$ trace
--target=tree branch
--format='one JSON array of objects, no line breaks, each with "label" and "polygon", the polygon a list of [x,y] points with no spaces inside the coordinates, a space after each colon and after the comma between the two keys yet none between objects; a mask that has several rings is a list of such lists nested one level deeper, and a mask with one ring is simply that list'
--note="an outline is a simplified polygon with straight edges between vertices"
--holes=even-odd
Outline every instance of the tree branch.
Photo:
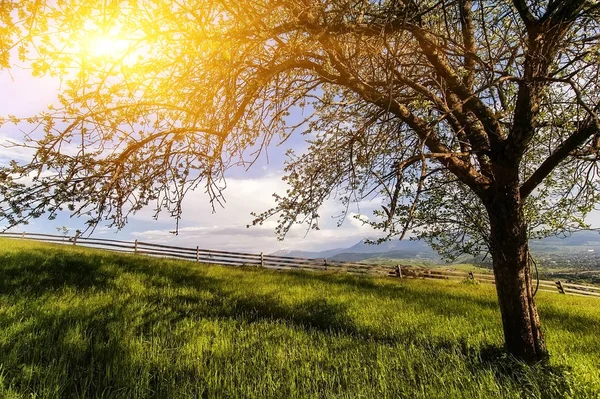
[{"label": "tree branch", "polygon": [[450,66],[433,39],[429,33],[416,26],[410,26],[409,29],[418,42],[431,65],[440,76],[448,85],[449,89],[457,95],[464,104],[464,106],[475,114],[484,127],[492,148],[497,148],[504,139],[503,131],[494,114],[488,107],[463,84],[462,80],[454,70]]},{"label": "tree branch", "polygon": [[461,0],[459,5],[460,9],[460,13],[461,27],[463,39],[463,46],[465,50],[464,65],[467,73],[463,80],[464,85],[471,91],[473,88],[475,77],[475,61],[474,57],[475,51],[475,46],[474,29],[472,15],[472,4],[471,0]]},{"label": "tree branch", "polygon": [[513,3],[525,25],[529,29],[531,25],[537,21],[537,20],[527,5],[525,0],[514,0]]},{"label": "tree branch", "polygon": [[432,153],[442,154],[450,154],[447,158],[439,158],[439,161],[476,192],[480,192],[490,184],[490,180],[475,170],[471,164],[453,155],[454,153],[445,145],[441,141],[438,135],[432,130],[427,122],[414,114],[404,105],[399,103],[387,95],[381,93],[358,79],[349,72],[341,59],[342,52],[334,41],[329,36],[321,36],[320,41],[327,51],[334,66],[340,75],[335,82],[354,91],[367,101],[395,115],[412,129],[426,145]]},{"label": "tree branch", "polygon": [[589,118],[587,123],[570,136],[560,145],[556,149],[520,187],[520,194],[522,199],[527,198],[532,192],[564,159],[568,157],[570,153],[585,142],[589,138],[596,134],[600,134],[600,127]]}]

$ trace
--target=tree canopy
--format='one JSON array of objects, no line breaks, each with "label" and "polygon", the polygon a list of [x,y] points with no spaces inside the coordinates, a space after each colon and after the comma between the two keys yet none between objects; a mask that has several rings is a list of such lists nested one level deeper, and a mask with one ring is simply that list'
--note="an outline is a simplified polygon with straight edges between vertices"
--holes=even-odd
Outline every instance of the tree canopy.
[{"label": "tree canopy", "polygon": [[[519,265],[512,276],[529,294],[517,304],[501,305],[505,327],[513,306],[529,309],[531,325],[539,324],[527,281],[531,279],[523,253],[527,252],[526,238],[586,227],[584,218],[600,199],[597,159],[600,148],[599,85],[600,4],[590,0],[525,0],[503,1],[471,0],[413,1],[409,0],[193,1],[136,0],[113,2],[89,0],[48,2],[33,1],[3,2],[0,65],[8,69],[11,55],[31,64],[33,73],[57,75],[63,79],[60,105],[27,120],[33,127],[24,144],[36,152],[30,163],[4,167],[0,173],[4,201],[0,215],[13,224],[67,207],[76,215],[87,215],[92,226],[105,218],[121,228],[128,214],[153,201],[179,218],[184,193],[199,186],[220,202],[224,171],[233,164],[250,161],[274,140],[284,140],[294,133],[305,134],[311,145],[304,154],[290,152],[285,174],[290,190],[277,196],[277,207],[257,215],[256,224],[278,214],[280,236],[298,221],[316,227],[321,203],[333,195],[345,206],[365,198],[380,198],[382,208],[365,222],[385,230],[390,238],[412,232],[428,240],[449,257],[460,251],[490,250],[497,273],[510,269],[511,262]],[[292,124],[290,114],[302,111],[303,120]],[[506,255],[515,244],[521,252]],[[23,122],[9,116],[4,122]]]}]

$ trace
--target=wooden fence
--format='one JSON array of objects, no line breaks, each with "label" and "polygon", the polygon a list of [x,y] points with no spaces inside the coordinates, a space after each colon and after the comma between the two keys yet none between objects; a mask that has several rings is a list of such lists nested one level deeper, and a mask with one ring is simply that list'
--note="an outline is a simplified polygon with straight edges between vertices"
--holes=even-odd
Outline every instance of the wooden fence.
[{"label": "wooden fence", "polygon": [[[444,268],[427,268],[404,265],[398,265],[394,267],[356,262],[349,262],[281,256],[202,249],[198,247],[192,248],[149,243],[140,241],[128,242],[116,240],[73,236],[66,236],[21,232],[23,233],[0,233],[0,236],[18,239],[27,239],[39,241],[104,249],[115,251],[159,257],[184,259],[201,263],[237,266],[253,266],[281,270],[296,270],[342,272],[356,274],[387,276],[399,278],[415,278],[457,280],[471,280],[483,283],[494,284],[494,276],[490,274],[457,271]],[[558,293],[572,295],[600,297],[600,287],[576,284],[560,281],[539,280],[538,291]]]}]

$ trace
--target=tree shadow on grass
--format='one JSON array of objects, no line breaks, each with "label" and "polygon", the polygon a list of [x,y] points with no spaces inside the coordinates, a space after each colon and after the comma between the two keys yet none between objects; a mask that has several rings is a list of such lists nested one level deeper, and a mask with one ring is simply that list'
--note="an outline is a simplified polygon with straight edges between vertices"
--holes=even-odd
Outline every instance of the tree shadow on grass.
[{"label": "tree shadow on grass", "polygon": [[453,310],[457,307],[445,308],[442,304],[447,300],[454,305],[462,302],[475,309],[479,308],[489,310],[498,310],[498,305],[496,300],[480,296],[471,296],[448,291],[436,290],[435,295],[443,301],[437,301],[433,300],[431,292],[424,292],[413,288],[403,283],[414,279],[396,280],[392,283],[381,284],[378,280],[369,277],[338,274],[334,274],[303,272],[293,272],[304,280],[311,280],[341,286],[351,287],[378,297],[392,299],[405,298],[409,301],[413,300],[426,302],[426,304],[434,303],[436,306],[441,305],[440,314],[453,314]]},{"label": "tree shadow on grass", "polygon": [[109,280],[115,277],[115,273],[101,269],[104,256],[92,254],[72,253],[60,250],[38,248],[0,254],[0,293],[19,292],[21,296],[26,293],[33,295],[38,295],[46,291],[68,286],[83,289],[92,288],[101,289],[106,287]]},{"label": "tree shadow on grass", "polygon": [[[116,296],[113,303],[90,309],[71,307],[61,313],[50,313],[37,309],[28,309],[28,314],[0,313],[0,328],[18,324],[25,316],[26,322],[0,342],[0,356],[3,360],[3,372],[21,393],[40,393],[49,379],[61,387],[61,397],[74,397],[85,391],[90,397],[128,394],[132,397],[139,396],[131,390],[141,380],[153,397],[169,397],[173,385],[167,386],[156,367],[137,361],[124,335],[147,339],[158,334],[168,335],[177,325],[202,319],[217,320],[228,319],[251,323],[269,321],[282,322],[301,330],[348,337],[359,342],[368,342],[399,347],[413,345],[435,353],[461,353],[473,374],[490,369],[499,381],[509,380],[523,387],[525,393],[547,397],[560,397],[559,392],[571,388],[567,370],[543,365],[533,369],[516,361],[498,347],[472,348],[463,339],[447,340],[433,339],[426,342],[411,330],[389,333],[356,324],[350,315],[346,304],[322,297],[314,297],[290,303],[273,294],[256,293],[250,289],[239,292],[229,278],[209,276],[206,268],[168,263],[145,257],[124,257],[117,255],[85,255],[58,251],[50,254],[40,250],[0,256],[0,292],[18,297],[31,298],[62,287],[115,290],[114,280],[124,272],[136,275],[150,286],[137,301],[127,296]],[[497,308],[495,301],[441,291],[432,300],[431,293],[410,289],[400,284],[380,284],[368,278],[300,273],[284,284],[310,284],[321,282],[355,290],[368,297],[400,298],[428,311],[447,316],[464,315],[465,311]],[[202,388],[202,376],[183,366],[173,366],[171,382],[188,378]],[[35,378],[25,376],[24,368],[36,366]],[[177,291],[166,296],[161,289],[167,286]],[[245,270],[250,274],[240,277],[250,284],[253,271]],[[116,265],[111,268],[101,267],[104,262]],[[556,311],[547,317],[562,317]],[[79,342],[76,336],[78,331],[83,338]]]},{"label": "tree shadow on grass", "polygon": [[[313,330],[338,334],[346,334],[359,336],[359,331],[347,311],[348,305],[323,298],[308,298],[291,304],[285,303],[274,293],[258,293],[251,290],[241,290],[233,284],[231,279],[210,277],[200,268],[176,265],[167,267],[157,267],[141,262],[134,262],[127,265],[127,271],[138,273],[153,280],[168,281],[172,288],[189,288],[211,294],[206,298],[199,299],[196,295],[178,294],[171,298],[169,305],[176,317],[186,317],[219,319],[228,318],[250,323],[266,321],[280,321],[308,331]],[[150,303],[161,303],[160,293],[148,297]],[[247,269],[243,272],[255,273],[256,269]],[[245,277],[251,285],[251,276]]]},{"label": "tree shadow on grass", "polygon": [[552,365],[548,358],[535,364],[528,364],[513,357],[502,347],[490,345],[482,348],[475,353],[479,361],[474,362],[469,365],[473,372],[477,372],[483,369],[490,370],[501,386],[503,380],[512,381],[522,388],[523,397],[557,398],[572,397],[574,389],[576,383],[572,375],[570,367],[562,365]]},{"label": "tree shadow on grass", "polygon": [[[180,326],[203,319],[215,320],[232,319],[252,323],[265,320],[284,321],[304,330],[337,331],[351,331],[351,321],[341,306],[318,300],[308,300],[292,306],[283,305],[272,295],[235,295],[224,279],[208,277],[200,271],[188,267],[170,266],[161,267],[147,258],[127,259],[118,270],[113,267],[111,272],[94,266],[96,261],[120,262],[119,257],[83,257],[79,254],[49,254],[28,252],[2,258],[10,262],[1,263],[2,294],[18,307],[18,311],[0,312],[0,331],[4,331],[0,343],[1,375],[12,390],[24,395],[37,395],[41,397],[179,397],[177,384],[198,385],[198,392],[202,392],[204,376],[185,364],[167,367],[140,360],[140,354],[132,351],[137,342],[150,342],[158,338],[173,347],[185,345],[170,334]],[[120,295],[114,283],[120,272],[135,274],[150,285],[140,295]],[[45,293],[66,287],[81,290],[76,307],[66,303],[47,304]],[[85,307],[86,290],[92,287],[114,293],[111,303]],[[196,296],[178,288],[193,288],[201,294]],[[55,300],[66,300],[58,293]],[[163,290],[167,285],[169,292]]]},{"label": "tree shadow on grass", "polygon": [[[340,286],[345,286],[354,288],[374,296],[393,299],[400,299],[407,303],[411,303],[439,315],[454,316],[460,316],[471,312],[490,311],[496,313],[500,322],[499,306],[496,297],[469,295],[451,291],[452,287],[442,290],[436,290],[434,299],[431,292],[425,292],[421,290],[412,289],[401,280],[397,280],[393,283],[379,284],[375,279],[348,275],[301,272],[293,272],[305,281],[317,281]],[[600,329],[600,319],[582,314],[576,314],[559,308],[555,306],[542,306],[540,310],[542,322],[549,322],[566,330],[587,335],[595,335]]]},{"label": "tree shadow on grass", "polygon": [[[221,291],[226,290],[230,282],[225,279],[207,278],[202,266],[173,264],[165,266],[155,259],[107,253],[103,254],[70,252],[59,249],[29,249],[0,255],[0,293],[15,292],[36,296],[46,291],[67,287],[78,289],[109,289],[119,273],[115,268],[103,268],[103,264],[117,265],[121,270],[141,274],[153,285],[170,284],[176,286],[198,288],[218,292],[217,297],[223,295]],[[315,282],[350,288],[364,294],[382,298],[401,299],[405,302],[443,316],[460,316],[481,310],[497,312],[498,307],[496,299],[440,291],[435,293],[437,300],[432,300],[431,293],[418,291],[403,284],[381,284],[370,278],[349,275],[300,272],[287,272],[288,277],[293,276],[297,284],[303,285]],[[340,318],[327,311],[321,301],[315,300],[310,311],[288,311],[276,308],[276,297],[256,297],[253,301],[239,299],[238,309],[233,309],[232,313],[239,311],[271,318],[292,314],[300,324],[329,328],[328,324],[340,327],[346,331],[354,330],[349,319]],[[541,309],[542,318],[558,325],[564,325],[567,330],[591,335],[600,328],[600,321],[584,316],[572,314],[554,307]],[[339,307],[336,313],[341,314],[345,309],[339,304],[331,303],[327,306]],[[251,273],[256,270],[246,270]],[[313,318],[311,312],[317,316]]]},{"label": "tree shadow on grass", "polygon": [[[133,390],[143,371],[143,366],[135,362],[129,344],[113,326],[123,322],[111,304],[106,306],[94,308],[92,312],[82,308],[73,308],[60,314],[51,314],[41,311],[31,311],[28,315],[23,327],[18,332],[6,336],[0,343],[0,354],[4,381],[13,390],[25,396],[70,398],[93,397],[134,397]],[[0,325],[5,325],[11,319],[3,315],[0,319]]]}]

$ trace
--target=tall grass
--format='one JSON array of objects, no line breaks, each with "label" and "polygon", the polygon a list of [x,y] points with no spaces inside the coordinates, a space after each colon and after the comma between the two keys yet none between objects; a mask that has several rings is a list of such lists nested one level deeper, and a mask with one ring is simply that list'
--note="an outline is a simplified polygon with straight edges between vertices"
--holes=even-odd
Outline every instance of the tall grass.
[{"label": "tall grass", "polygon": [[417,280],[380,279],[331,274],[279,272],[256,269],[208,266],[93,250],[0,239],[0,397],[5,398],[488,398],[600,398],[600,300],[539,293],[538,300],[551,358],[549,363],[530,366],[515,361],[501,350],[502,339],[500,319],[493,286]]}]

